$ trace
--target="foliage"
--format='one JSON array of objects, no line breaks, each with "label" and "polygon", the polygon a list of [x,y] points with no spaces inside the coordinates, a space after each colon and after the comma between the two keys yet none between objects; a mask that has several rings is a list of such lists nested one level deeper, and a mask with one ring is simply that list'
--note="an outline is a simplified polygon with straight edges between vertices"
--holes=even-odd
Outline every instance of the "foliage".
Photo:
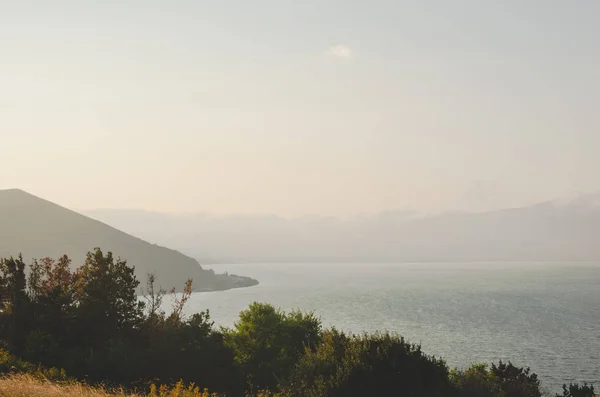
[{"label": "foliage", "polygon": [[134,268],[128,266],[124,260],[119,259],[115,260],[110,252],[104,255],[99,248],[92,252],[88,253],[84,265],[78,269],[74,276],[74,297],[77,304],[77,314],[81,331],[86,333],[87,343],[92,345],[101,344],[111,339],[113,335],[130,333],[140,324],[144,305],[137,299],[136,290],[139,284],[134,274]]},{"label": "foliage", "polygon": [[277,390],[282,381],[289,376],[293,366],[305,349],[312,350],[320,340],[321,322],[311,313],[306,314],[296,311],[287,314],[274,308],[271,304],[255,303],[240,313],[239,320],[231,330],[225,330],[225,344],[234,351],[236,362],[240,366],[248,383],[254,388],[266,390]]},{"label": "foliage", "polygon": [[575,384],[571,384],[568,386],[563,384],[563,394],[561,395],[557,394],[556,397],[595,397],[593,385],[589,385],[585,382],[583,385]]},{"label": "foliage", "polygon": [[[152,383],[148,397],[224,397],[224,395],[222,394],[210,392],[207,388],[202,389],[193,383],[187,385],[181,380],[170,387],[166,385],[157,386]],[[258,392],[256,393],[248,394],[244,397],[280,397],[280,395],[267,392]]]},{"label": "foliage", "polygon": [[[242,312],[232,328],[215,329],[208,311],[185,315],[185,305],[193,295],[193,282],[189,279],[180,295],[157,287],[155,275],[149,274],[144,295],[140,297],[136,294],[139,283],[132,268],[125,261],[97,248],[88,254],[83,265],[73,272],[69,257],[35,259],[28,269],[21,257],[0,259],[0,347],[0,394],[10,396],[20,390],[29,395],[43,395],[43,386],[52,394],[103,396],[109,395],[108,387],[118,385],[130,390],[149,392],[151,397],[363,397],[371,396],[488,397],[541,397],[539,379],[528,369],[501,362],[490,366],[478,364],[463,370],[450,371],[442,360],[425,355],[419,346],[406,342],[402,337],[388,333],[348,335],[335,329],[323,330],[320,320],[312,313],[284,312],[268,304],[254,303]],[[562,397],[593,397],[593,386],[564,385]],[[169,295],[172,301],[171,312],[164,312],[164,301]],[[101,388],[89,388],[86,384],[102,384]],[[20,378],[15,373],[30,374]],[[61,384],[48,383],[49,379]]]},{"label": "foliage", "polygon": [[453,390],[448,378],[448,371],[444,361],[424,355],[418,345],[409,344],[401,337],[387,333],[357,336],[353,335],[349,336],[335,330],[324,332],[322,341],[314,351],[307,350],[298,363],[285,390],[287,396],[323,397],[399,395],[406,396],[450,396]]},{"label": "foliage", "polygon": [[150,389],[149,397],[218,397],[218,393],[209,393],[207,388],[202,390],[199,387],[192,383],[186,386],[182,381],[178,381],[173,387],[169,387],[166,385],[162,385],[159,387],[153,384]]},{"label": "foliage", "polygon": [[200,313],[184,318],[183,307],[193,291],[191,279],[186,285],[184,294],[180,297],[173,294],[174,306],[173,312],[167,315],[160,309],[165,291],[154,287],[154,275],[149,276],[149,299],[148,310],[144,311],[146,304],[135,294],[139,283],[134,274],[134,269],[124,261],[96,248],[87,255],[85,262],[75,273],[70,270],[71,260],[65,256],[56,261],[48,258],[33,262],[29,270],[29,277],[25,278],[25,265],[21,257],[0,260],[0,303],[3,310],[0,314],[0,337],[7,345],[10,351],[31,361],[53,367],[65,368],[70,375],[93,383],[98,382],[144,387],[154,381],[175,382],[182,377],[189,381],[198,381],[217,390],[228,391],[236,385],[243,385],[243,381],[235,381],[236,372],[232,353],[225,347],[222,334],[213,331],[208,312]]},{"label": "foliage", "polygon": [[0,348],[0,374],[11,373],[24,373],[39,379],[45,379],[55,381],[68,381],[69,379],[64,369],[50,368],[46,368],[40,365],[36,366],[28,362],[15,357],[6,350]]},{"label": "foliage", "polygon": [[501,387],[507,397],[541,397],[540,382],[538,379],[537,374],[531,373],[530,368],[516,367],[511,362],[504,363],[500,360],[498,367],[493,363],[490,371],[499,381]]},{"label": "foliage", "polygon": [[22,330],[28,327],[28,321],[30,318],[28,308],[28,297],[26,291],[25,263],[24,263],[21,255],[18,258],[0,259],[0,271],[2,275],[0,278],[0,307],[4,315],[1,322],[2,334],[6,339],[16,350],[22,349],[25,337]]},{"label": "foliage", "polygon": [[498,365],[492,364],[491,368],[484,364],[476,364],[463,371],[461,370],[453,370],[450,374],[450,379],[457,389],[460,397],[541,397],[540,383],[535,373],[531,373],[529,368],[522,368],[514,366],[511,362],[503,363],[501,360]]},{"label": "foliage", "polygon": [[505,393],[502,388],[500,380],[496,374],[492,372],[486,364],[475,364],[465,370],[453,370],[450,374],[450,379],[458,391],[459,397],[506,397]]}]

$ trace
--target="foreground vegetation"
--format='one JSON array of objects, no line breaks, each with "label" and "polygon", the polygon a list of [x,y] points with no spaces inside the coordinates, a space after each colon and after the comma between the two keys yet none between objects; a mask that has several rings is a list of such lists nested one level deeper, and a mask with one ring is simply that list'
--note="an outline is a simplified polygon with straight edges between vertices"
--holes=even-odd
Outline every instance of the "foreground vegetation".
[{"label": "foreground vegetation", "polygon": [[[69,258],[43,259],[26,266],[21,257],[0,260],[0,342],[4,345],[0,352],[0,395],[5,397],[47,395],[83,396],[130,395],[161,397],[198,397],[217,396],[344,397],[389,396],[470,397],[542,397],[541,386],[536,374],[508,363],[474,365],[470,368],[450,370],[442,359],[423,354],[421,348],[394,334],[348,335],[335,329],[323,329],[320,320],[310,313],[280,311],[267,304],[255,303],[240,314],[239,321],[231,328],[215,328],[207,311],[184,317],[184,307],[192,292],[192,280],[187,281],[183,294],[167,294],[150,274],[141,300],[137,295],[139,282],[126,262],[96,249],[88,254],[85,263],[76,271],[71,271]],[[592,397],[594,388],[585,384],[565,386],[559,397]],[[172,298],[172,310],[167,314],[162,310],[164,298]]]}]

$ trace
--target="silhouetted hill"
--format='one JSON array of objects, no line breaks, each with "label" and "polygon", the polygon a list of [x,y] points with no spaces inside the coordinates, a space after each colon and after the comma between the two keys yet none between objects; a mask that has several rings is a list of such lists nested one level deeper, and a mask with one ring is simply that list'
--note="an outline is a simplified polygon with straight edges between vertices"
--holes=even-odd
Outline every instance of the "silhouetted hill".
[{"label": "silhouetted hill", "polygon": [[66,253],[73,261],[73,267],[77,267],[83,263],[86,253],[96,247],[112,252],[134,266],[139,280],[144,284],[148,273],[155,273],[159,284],[167,288],[182,288],[186,279],[193,278],[195,290],[206,289],[226,289],[238,286],[254,284],[253,280],[222,275],[217,275],[211,270],[203,270],[197,261],[174,250],[152,244],[118,230],[99,221],[87,217],[17,189],[0,191],[0,257],[15,256],[22,252],[24,260],[29,261],[33,258],[52,257],[56,258]]},{"label": "silhouetted hill", "polygon": [[600,261],[600,207],[595,200],[579,200],[566,203],[543,203],[531,206],[478,213],[457,212],[423,216],[408,212],[388,212],[346,220],[331,218],[314,218],[286,219],[273,216],[242,216],[216,217],[204,215],[169,215],[142,211],[118,210],[100,210],[86,212],[91,216],[155,242],[169,245],[197,258],[208,257],[207,261],[244,262],[257,261],[286,262],[337,261],[367,262],[372,261]]}]

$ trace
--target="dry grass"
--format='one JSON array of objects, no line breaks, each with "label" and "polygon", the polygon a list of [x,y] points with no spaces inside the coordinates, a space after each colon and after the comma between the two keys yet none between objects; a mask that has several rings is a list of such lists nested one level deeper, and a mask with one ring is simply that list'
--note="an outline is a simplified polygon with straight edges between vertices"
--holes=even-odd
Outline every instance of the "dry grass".
[{"label": "dry grass", "polygon": [[[201,389],[193,384],[187,385],[180,381],[176,384],[169,387],[165,385],[158,386],[152,386],[148,395],[138,394],[131,394],[118,390],[110,390],[100,387],[93,387],[75,382],[53,382],[46,379],[25,374],[0,375],[0,397],[219,397],[218,394],[208,392],[206,389]],[[266,393],[258,393],[253,397],[277,397],[278,395]]]},{"label": "dry grass", "polygon": [[0,396],[3,397],[142,397],[137,395],[127,394],[118,391],[110,392],[102,388],[94,388],[84,385],[76,383],[68,384],[59,384],[33,377],[29,375],[12,375],[0,378]]}]

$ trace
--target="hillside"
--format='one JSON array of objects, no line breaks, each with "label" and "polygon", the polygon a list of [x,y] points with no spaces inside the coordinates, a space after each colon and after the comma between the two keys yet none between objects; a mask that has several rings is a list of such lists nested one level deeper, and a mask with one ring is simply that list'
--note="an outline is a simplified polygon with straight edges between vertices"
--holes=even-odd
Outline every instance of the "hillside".
[{"label": "hillside", "polygon": [[318,218],[285,219],[274,216],[244,216],[216,217],[199,214],[174,215],[125,210],[100,210],[86,212],[90,216],[157,243],[169,245],[197,258],[213,262],[217,259],[232,262],[268,261],[275,262],[346,261],[350,262],[397,261],[600,261],[600,245],[597,240],[600,235],[600,206],[591,201],[575,201],[567,203],[545,203],[524,207],[476,213],[457,212],[423,216],[408,212],[392,211],[352,219]]},{"label": "hillside", "polygon": [[0,190],[0,257],[17,256],[20,252],[26,261],[36,258],[49,257],[58,257],[66,253],[73,261],[73,267],[77,267],[83,263],[86,253],[94,248],[99,247],[125,259],[136,268],[136,275],[143,284],[148,273],[155,273],[159,284],[166,288],[182,288],[186,279],[193,278],[195,290],[211,290],[226,289],[257,284],[254,280],[233,276],[217,275],[211,270],[204,270],[197,261],[174,250],[149,243],[105,224],[32,195],[20,190]]}]

